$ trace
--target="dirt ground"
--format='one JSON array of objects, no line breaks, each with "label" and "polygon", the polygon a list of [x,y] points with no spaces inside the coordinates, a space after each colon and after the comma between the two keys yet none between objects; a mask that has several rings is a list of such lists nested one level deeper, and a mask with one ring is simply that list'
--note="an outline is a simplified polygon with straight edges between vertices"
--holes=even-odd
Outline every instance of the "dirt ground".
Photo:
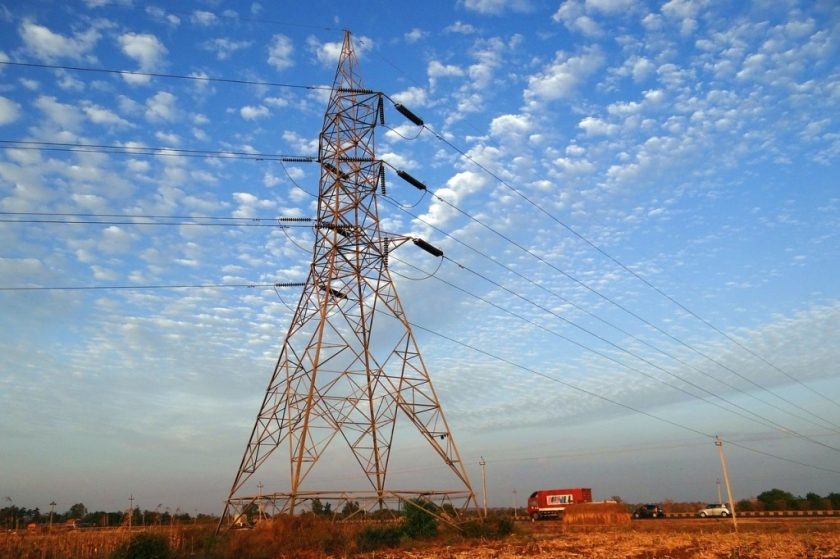
[{"label": "dirt ground", "polygon": [[370,555],[371,559],[573,559],[719,559],[840,559],[840,522],[804,521],[758,522],[740,522],[736,533],[730,523],[704,519],[687,521],[677,520],[636,521],[626,526],[566,526],[557,522],[520,523],[514,535],[499,541],[488,541],[451,545],[442,544],[431,548],[407,550],[392,554],[380,552]]}]

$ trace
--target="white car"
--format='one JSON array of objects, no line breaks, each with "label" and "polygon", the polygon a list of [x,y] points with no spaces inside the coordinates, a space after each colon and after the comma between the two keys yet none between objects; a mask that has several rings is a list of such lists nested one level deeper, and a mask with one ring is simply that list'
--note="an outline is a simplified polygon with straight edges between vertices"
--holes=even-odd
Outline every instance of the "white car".
[{"label": "white car", "polygon": [[730,512],[725,504],[707,504],[706,507],[697,512],[697,516],[704,518],[707,517],[726,517],[730,516]]}]

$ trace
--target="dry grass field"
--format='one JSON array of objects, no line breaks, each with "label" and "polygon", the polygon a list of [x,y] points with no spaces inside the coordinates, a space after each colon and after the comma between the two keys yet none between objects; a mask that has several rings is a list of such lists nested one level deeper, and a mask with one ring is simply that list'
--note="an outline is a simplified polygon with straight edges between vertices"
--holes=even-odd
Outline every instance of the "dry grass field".
[{"label": "dry grass field", "polygon": [[[325,559],[329,558],[386,559],[840,559],[840,519],[739,519],[737,534],[730,520],[705,519],[621,520],[608,524],[598,523],[590,516],[573,523],[553,520],[516,522],[512,535],[497,539],[465,538],[444,530],[435,539],[403,541],[398,547],[360,553],[351,542],[353,527],[323,522],[311,524],[288,523],[260,526],[252,530],[231,532],[216,539],[212,534],[213,526],[177,527],[158,532],[170,539],[171,559],[190,558],[221,559]],[[0,534],[0,559],[109,559],[116,548],[129,537],[124,529],[51,533]]]},{"label": "dry grass field", "polygon": [[628,525],[613,526],[599,525],[570,525],[549,521],[519,525],[515,534],[501,541],[442,546],[431,549],[418,549],[400,553],[370,555],[379,559],[484,559],[585,559],[840,559],[840,523],[836,521],[807,521],[789,520],[770,522],[739,522],[739,530],[735,534],[730,522],[691,520],[686,521],[655,520],[651,521],[634,521]]}]

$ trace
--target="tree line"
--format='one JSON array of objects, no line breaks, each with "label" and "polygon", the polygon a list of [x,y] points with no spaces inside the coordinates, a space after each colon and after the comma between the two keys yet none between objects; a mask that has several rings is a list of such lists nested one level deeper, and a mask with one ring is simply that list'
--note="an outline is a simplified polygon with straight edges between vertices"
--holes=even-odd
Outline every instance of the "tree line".
[{"label": "tree line", "polygon": [[175,523],[186,523],[209,520],[218,520],[219,517],[198,513],[194,516],[180,510],[170,511],[168,508],[161,510],[162,504],[154,510],[132,509],[130,519],[128,510],[111,512],[101,511],[89,511],[83,503],[75,503],[66,512],[43,511],[38,507],[32,508],[20,507],[12,504],[0,509],[0,529],[13,530],[23,529],[32,524],[46,526],[51,524],[56,526],[72,524],[77,527],[103,527],[127,525],[130,521],[133,526],[146,526],[167,525]]},{"label": "tree line", "polygon": [[840,510],[840,493],[832,492],[825,496],[821,496],[813,492],[806,493],[805,497],[795,496],[790,492],[775,488],[761,493],[753,499],[746,499],[737,502],[736,509],[742,511],[797,511],[820,510]]}]

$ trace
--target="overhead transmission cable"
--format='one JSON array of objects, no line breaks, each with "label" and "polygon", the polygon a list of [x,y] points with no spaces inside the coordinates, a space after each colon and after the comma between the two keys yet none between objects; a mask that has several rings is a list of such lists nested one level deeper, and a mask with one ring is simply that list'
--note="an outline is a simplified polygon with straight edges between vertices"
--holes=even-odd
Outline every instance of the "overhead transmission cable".
[{"label": "overhead transmission cable", "polygon": [[[707,438],[713,439],[717,436],[686,425],[657,415],[624,403],[542,372],[529,366],[518,363],[510,359],[503,357],[453,338],[415,323],[411,323],[412,327],[418,329],[475,352],[547,380],[564,386],[573,390],[599,399],[652,419]],[[729,440],[723,439],[727,443],[751,452],[797,465],[831,473],[840,474],[840,470],[833,469],[815,465],[752,448],[746,445]]]},{"label": "overhead transmission cable", "polygon": [[[759,389],[767,392],[782,401],[837,428],[840,426],[826,420],[818,415],[748,377],[737,372],[706,353],[685,342],[651,322],[625,306],[604,295],[581,280],[552,264],[522,245],[503,235],[488,225],[470,215],[441,197],[434,194],[435,198],[456,210],[523,251],[589,291],[676,342],[739,377]],[[432,129],[427,126],[423,120],[408,109],[390,99],[394,104],[395,108],[413,123],[428,131],[436,138],[450,147],[472,163],[560,225],[565,228],[574,232],[575,236],[586,240],[587,244],[596,247],[596,245],[575,231],[504,180]],[[404,178],[408,182],[418,188],[426,190],[426,186],[412,177],[413,181]],[[598,251],[607,254],[600,247]],[[635,277],[639,276],[630,270]],[[832,402],[839,407],[840,403]],[[820,394],[824,398],[828,398],[824,395]],[[617,262],[615,258],[609,257]]]},{"label": "overhead transmission cable", "polygon": [[[405,116],[423,130],[428,130],[434,137],[448,146],[490,176],[497,180],[503,185],[579,239],[661,296],[681,309],[744,351],[767,365],[793,382],[840,409],[840,402],[830,398],[821,392],[806,384],[797,378],[721,329],[694,311],[629,267],[595,243],[533,201],[485,166],[480,163],[437,132],[429,127],[418,117],[414,114]],[[384,61],[407,76],[409,75],[393,63],[380,55]],[[758,386],[784,401],[789,402],[774,391]],[[392,98],[388,97],[391,102],[396,104]]]},{"label": "overhead transmission cable", "polygon": [[[602,336],[585,328],[547,308],[509,289],[488,277],[473,270],[468,267],[445,256],[441,257],[451,262],[461,269],[465,270],[512,295],[575,328],[605,343],[611,347],[635,358],[643,363],[725,403],[728,407],[661,379],[637,367],[632,366],[619,359],[551,329],[533,320],[505,308],[435,275],[435,279],[463,293],[533,326],[562,339],[582,349],[661,384],[741,417],[787,434],[795,436],[840,453],[840,448],[834,447],[794,430],[729,400],[652,362],[648,359],[616,344]],[[392,258],[416,269],[418,268],[391,255]]]},{"label": "overhead transmission cable", "polygon": [[[718,435],[709,434],[689,426],[640,409],[558,378],[492,353],[446,335],[414,323],[410,323],[413,327],[424,331],[498,361],[575,390],[656,420],[708,438],[718,439]],[[840,473],[840,471],[808,463],[760,450],[741,443],[727,440],[729,444],[751,452],[797,465],[832,473]],[[435,278],[456,288],[509,314],[517,315],[484,299],[443,280]],[[833,448],[802,434],[784,430],[785,434],[800,437],[831,449]],[[540,328],[544,328],[538,324],[523,318],[525,320]],[[622,362],[614,361],[626,367]],[[410,266],[415,267],[411,264],[404,263]],[[569,339],[562,335],[563,339]]]},{"label": "overhead transmission cable", "polygon": [[157,290],[180,289],[211,289],[230,288],[291,287],[304,286],[302,282],[277,282],[275,283],[236,283],[214,284],[167,284],[111,285],[76,286],[0,286],[0,291],[88,291],[111,290]]},{"label": "overhead transmission cable", "polygon": [[[395,108],[413,123],[428,131],[437,139],[450,147],[523,199],[632,275],[684,310],[755,356],[764,359],[706,321],[661,290],[548,212],[518,190],[425,124],[422,119],[401,104],[394,102]],[[123,75],[139,75],[143,76],[202,81],[211,81],[242,84],[284,87],[307,89],[331,89],[327,86],[308,86],[285,83],[233,79],[203,76],[141,72],[96,68],[0,61],[0,64],[38,68],[109,73]],[[286,156],[259,156],[264,154],[252,154],[245,152],[205,152],[198,150],[176,150],[164,149],[153,153],[157,155],[167,152],[189,156],[230,156],[246,158],[273,158],[283,161],[305,162],[314,160],[311,158],[295,158],[291,159]],[[683,342],[624,307],[599,293],[584,283],[558,269],[562,273],[574,281],[651,326],[660,332],[685,345]],[[116,151],[113,146],[66,146],[54,145],[55,148],[76,149],[111,149]],[[740,376],[746,380],[792,405],[799,407],[795,404],[746,377]],[[686,346],[707,358],[711,358],[690,346]],[[136,152],[138,148],[127,148],[126,153]],[[807,387],[800,381],[787,375],[792,379]],[[533,256],[532,252],[517,245]],[[435,197],[448,204],[444,199]],[[723,365],[714,360],[717,365]],[[782,372],[777,366],[773,367]],[[42,143],[45,147],[49,143]]]},{"label": "overhead transmission cable", "polygon": [[[435,198],[514,246],[600,297],[604,300],[617,307],[670,338],[679,344],[700,355],[733,374],[750,382],[758,388],[766,391],[775,394],[707,354],[698,350],[686,342],[660,328],[618,302],[596,290],[581,280],[562,269],[547,261],[526,247],[500,232],[484,222],[468,213],[436,194],[432,193]],[[836,430],[839,426],[803,407],[786,399],[782,398],[782,400],[816,418]],[[407,182],[421,190],[428,191],[427,187],[417,179],[401,170],[396,170],[397,174]],[[744,392],[714,377],[717,381],[727,385],[739,392]],[[784,409],[785,412],[799,418],[805,418]],[[770,405],[765,401],[761,402]],[[485,255],[486,259],[491,259]],[[775,409],[780,409],[777,405]]]},{"label": "overhead transmission cable", "polygon": [[[755,395],[745,391],[723,380],[693,366],[676,356],[653,344],[641,339],[636,336],[631,334],[622,328],[584,309],[575,303],[547,288],[527,278],[523,275],[495,259],[494,259],[436,227],[430,226],[462,245],[471,250],[477,254],[534,285],[553,296],[558,298],[562,301],[571,305],[596,319],[600,322],[607,325],[674,360],[707,376],[737,392],[742,393],[767,405],[792,416],[819,426],[824,428],[826,424],[837,433],[839,426],[806,409],[808,414],[820,420],[823,424],[818,424],[812,420],[782,408]],[[455,210],[491,231],[505,240],[530,254],[539,260],[554,268],[559,272],[579,283],[577,279],[570,276],[564,271],[545,261],[539,256],[534,254],[528,249],[522,246],[512,239],[476,218],[463,210],[443,199],[436,194],[432,194],[433,197],[448,205]],[[386,200],[397,206],[398,208],[414,218],[429,225],[425,220],[409,212],[405,209],[386,197]],[[622,309],[621,305],[605,295],[598,293],[602,298]],[[727,366],[714,360],[712,361],[720,366],[738,376],[738,373]],[[690,347],[688,344],[670,335],[683,346]],[[576,323],[569,321],[571,325],[581,329]],[[554,315],[562,320],[567,321],[564,317]],[[412,176],[408,182],[417,181]],[[592,335],[601,339],[600,335],[589,333]],[[677,377],[684,382],[690,383],[684,379]],[[719,395],[713,394],[716,397],[721,398]],[[624,351],[628,351],[622,348],[618,348]],[[640,359],[642,357],[634,356]]]},{"label": "overhead transmission cable", "polygon": [[[537,288],[558,299],[613,329],[693,370],[711,378],[736,392],[741,393],[782,412],[817,426],[824,428],[826,422],[833,431],[837,432],[835,426],[829,421],[817,416],[823,423],[817,423],[811,419],[792,412],[783,408],[776,404],[767,401],[750,392],[745,391],[692,365],[679,357],[629,332],[623,328],[603,318],[541,284],[527,277],[519,272],[435,226],[430,224],[421,217],[411,213],[386,196],[385,200],[391,203],[415,219],[423,223],[439,232],[485,259],[511,273]],[[577,324],[572,323],[575,327],[580,328]],[[565,321],[563,317],[558,317]],[[456,263],[459,267],[463,266]]]},{"label": "overhead transmission cable", "polygon": [[250,85],[312,90],[331,90],[331,86],[325,85],[305,85],[282,82],[276,82],[193,75],[172,74],[168,73],[150,72],[124,70],[51,64],[16,62],[5,60],[0,60],[0,65],[40,69],[61,70],[81,72],[101,73],[125,76],[137,76],[184,80],[188,81],[209,82],[228,83],[240,85]]},{"label": "overhead transmission cable", "polygon": [[[0,211],[0,216],[0,223],[38,223],[72,225],[140,225],[163,226],[206,226],[239,227],[309,227],[317,221],[313,218],[299,217],[252,218],[199,216],[168,216],[164,215],[73,213],[63,212],[10,212]],[[143,219],[148,221],[137,221]]]},{"label": "overhead transmission cable", "polygon": [[226,159],[243,159],[247,160],[307,163],[317,162],[318,158],[313,156],[288,155],[259,153],[243,151],[182,149],[183,148],[116,145],[76,143],[69,143],[23,140],[0,140],[0,149],[10,149],[91,153],[158,156],[165,157],[184,157]]}]

